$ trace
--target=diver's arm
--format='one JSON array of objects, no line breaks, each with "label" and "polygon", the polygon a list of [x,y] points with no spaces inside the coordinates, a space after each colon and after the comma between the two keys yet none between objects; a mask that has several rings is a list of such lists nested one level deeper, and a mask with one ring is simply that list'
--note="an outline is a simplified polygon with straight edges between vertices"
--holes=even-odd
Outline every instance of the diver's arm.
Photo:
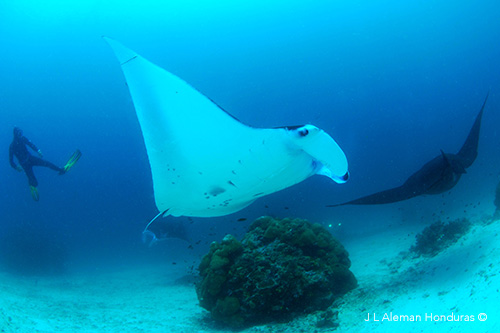
[{"label": "diver's arm", "polygon": [[37,152],[39,150],[37,146],[31,142],[32,141],[25,137],[23,137],[23,143],[29,146],[33,151]]},{"label": "diver's arm", "polygon": [[16,164],[14,161],[14,153],[11,145],[9,148],[9,161],[12,168],[19,171],[21,167],[17,165]]},{"label": "diver's arm", "polygon": [[40,149],[27,138],[26,137],[22,137],[25,139],[25,144],[29,146],[32,150],[38,153],[40,157],[43,157],[43,155]]}]

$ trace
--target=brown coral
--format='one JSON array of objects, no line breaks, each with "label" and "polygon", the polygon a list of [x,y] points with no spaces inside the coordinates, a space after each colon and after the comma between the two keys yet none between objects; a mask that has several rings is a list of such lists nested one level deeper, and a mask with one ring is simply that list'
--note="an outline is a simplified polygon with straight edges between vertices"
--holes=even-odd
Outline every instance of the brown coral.
[{"label": "brown coral", "polygon": [[342,295],[356,286],[356,280],[349,270],[350,262],[347,252],[339,242],[333,238],[329,232],[320,225],[299,219],[287,219],[279,220],[268,217],[263,217],[256,220],[250,227],[248,232],[240,243],[231,235],[226,236],[220,244],[216,242],[212,244],[209,252],[203,259],[199,268],[202,280],[197,286],[197,293],[201,305],[212,313],[213,318],[234,327],[240,327],[272,320],[285,319],[296,313],[301,313],[328,308],[337,296]]}]

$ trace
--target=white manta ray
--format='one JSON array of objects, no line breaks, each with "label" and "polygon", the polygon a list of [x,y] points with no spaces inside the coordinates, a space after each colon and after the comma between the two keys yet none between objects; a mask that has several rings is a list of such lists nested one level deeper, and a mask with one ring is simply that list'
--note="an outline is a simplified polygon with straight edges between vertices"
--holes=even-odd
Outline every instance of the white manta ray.
[{"label": "white manta ray", "polygon": [[338,183],[344,183],[348,177],[348,169],[346,157],[335,141],[322,130],[312,125],[274,128],[255,128],[243,124],[223,110],[212,101],[180,78],[153,64],[114,40],[105,38],[114,51],[120,63],[130,91],[143,134],[152,173],[156,206],[162,215],[205,217],[221,216],[236,212],[249,205],[258,198],[286,188],[298,183],[315,174],[325,175]]}]

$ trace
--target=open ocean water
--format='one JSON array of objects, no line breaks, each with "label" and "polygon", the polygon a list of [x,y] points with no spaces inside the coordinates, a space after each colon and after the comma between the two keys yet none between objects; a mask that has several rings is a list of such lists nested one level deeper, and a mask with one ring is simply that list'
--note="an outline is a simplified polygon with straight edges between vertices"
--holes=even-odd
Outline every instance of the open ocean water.
[{"label": "open ocean water", "polygon": [[[415,290],[398,290],[393,313],[409,302],[415,308],[403,310],[424,314],[424,307],[440,307],[433,312],[448,315],[453,307],[446,297],[474,286],[484,298],[463,297],[462,309],[475,309],[482,303],[489,310],[499,297],[498,258],[486,263],[500,245],[494,223],[481,229],[494,213],[495,189],[500,180],[500,43],[500,2],[491,0],[467,1],[325,1],[214,1],[204,0],[174,1],[21,0],[0,2],[0,146],[5,150],[0,165],[0,310],[1,331],[172,331],[193,332],[225,330],[206,323],[207,313],[198,306],[192,280],[199,262],[213,241],[220,241],[228,232],[241,239],[251,222],[261,215],[307,219],[324,225],[347,247],[361,289],[379,285],[384,276],[398,276],[375,265],[382,260],[390,261],[413,244],[417,233],[434,222],[466,218],[481,226],[464,240],[475,250],[449,253],[451,259],[427,263]],[[118,62],[102,36],[112,37],[159,66],[182,78],[245,124],[257,127],[313,124],[329,133],[343,149],[349,162],[350,180],[340,185],[317,175],[282,191],[264,197],[235,214],[210,218],[166,217],[182,226],[184,239],[169,238],[149,248],[140,237],[147,222],[157,214],[147,153],[129,92]],[[441,152],[458,153],[489,91],[489,98],[484,111],[476,161],[453,189],[437,196],[422,196],[398,203],[384,205],[327,207],[402,184],[410,175]],[[74,168],[62,176],[46,168],[36,168],[40,201],[33,200],[24,174],[16,172],[9,164],[8,151],[14,126],[19,126],[53,164],[63,165],[76,148],[84,154]],[[387,297],[384,293],[356,309],[346,307],[339,315],[341,331],[389,331],[396,326],[371,326],[362,322]],[[493,331],[498,327],[500,311],[494,309],[485,326],[467,326],[463,323],[396,328],[405,331]],[[454,281],[451,286],[443,279],[433,280],[432,276],[446,276],[451,261]],[[172,304],[182,304],[171,317],[163,311]],[[472,256],[469,266],[458,258]],[[434,281],[428,293],[424,281]],[[293,329],[287,325],[263,329]],[[91,294],[110,296],[92,299]]]}]

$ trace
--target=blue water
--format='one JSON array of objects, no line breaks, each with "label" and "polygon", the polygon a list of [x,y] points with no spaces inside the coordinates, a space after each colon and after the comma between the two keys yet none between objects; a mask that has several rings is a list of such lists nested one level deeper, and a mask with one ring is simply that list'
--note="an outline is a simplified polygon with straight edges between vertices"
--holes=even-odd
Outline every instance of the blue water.
[{"label": "blue water", "polygon": [[[340,144],[349,159],[351,180],[340,186],[319,175],[286,190],[261,199],[243,211],[225,217],[206,219],[184,219],[197,253],[205,253],[209,243],[228,233],[241,234],[255,217],[269,214],[281,217],[300,217],[327,224],[342,224],[342,236],[384,227],[384,218],[407,214],[418,222],[412,211],[415,207],[429,215],[444,208],[446,215],[461,215],[464,204],[484,202],[477,214],[492,213],[493,192],[500,169],[499,138],[500,46],[498,42],[500,5],[497,0],[456,1],[167,1],[29,1],[1,1],[0,6],[0,146],[5,148],[0,168],[0,231],[5,235],[19,229],[63,242],[72,266],[87,263],[125,262],[148,256],[150,250],[141,243],[141,233],[148,220],[156,215],[150,170],[138,122],[119,64],[101,35],[113,37],[155,63],[183,78],[247,125],[266,127],[311,123],[325,130]],[[442,150],[455,154],[463,143],[488,91],[490,95],[483,119],[478,159],[451,194],[429,200],[415,199],[400,206],[327,208],[326,206],[401,184],[407,177]],[[6,156],[14,125],[23,128],[25,135],[42,149],[46,158],[61,166],[77,147],[84,153],[80,162],[65,176],[40,168],[35,171],[39,181],[40,202],[32,201],[25,176],[11,169]],[[407,213],[395,213],[405,207]]]}]

